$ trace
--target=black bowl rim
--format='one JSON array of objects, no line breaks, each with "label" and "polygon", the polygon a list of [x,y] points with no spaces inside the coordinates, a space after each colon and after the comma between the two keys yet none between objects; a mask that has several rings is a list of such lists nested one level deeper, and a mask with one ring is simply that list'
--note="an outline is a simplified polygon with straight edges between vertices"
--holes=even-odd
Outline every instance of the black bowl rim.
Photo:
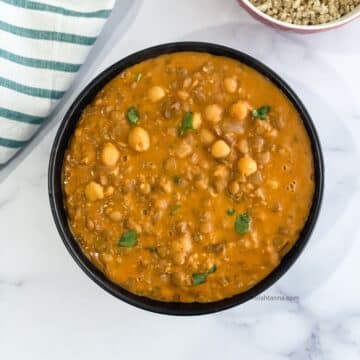
[{"label": "black bowl rim", "polygon": [[[319,138],[311,118],[302,102],[285,81],[272,70],[256,59],[240,51],[217,44],[200,42],[176,42],[154,46],[132,54],[117,62],[100,73],[85,87],[72,104],[64,117],[55,137],[50,156],[48,178],[48,190],[51,209],[57,229],[68,251],[79,266],[92,280],[109,293],[127,303],[142,309],[157,313],[171,315],[197,315],[213,313],[224,310],[243,303],[255,297],[273,285],[294,263],[302,252],[309,239],[318,217],[322,202],[324,183],[324,162]],[[287,97],[293,104],[300,115],[308,134],[311,144],[314,160],[315,189],[312,206],[306,223],[300,234],[296,243],[281,261],[279,265],[264,279],[248,290],[235,296],[218,301],[206,303],[198,303],[162,302],[133,294],[111,281],[97,268],[90,261],[84,254],[71,232],[68,223],[63,201],[63,195],[61,181],[61,176],[64,153],[70,137],[79,118],[79,115],[84,108],[103,87],[107,83],[122,71],[139,62],[165,54],[185,51],[204,52],[220,56],[230,57],[256,70],[275,84]]]}]

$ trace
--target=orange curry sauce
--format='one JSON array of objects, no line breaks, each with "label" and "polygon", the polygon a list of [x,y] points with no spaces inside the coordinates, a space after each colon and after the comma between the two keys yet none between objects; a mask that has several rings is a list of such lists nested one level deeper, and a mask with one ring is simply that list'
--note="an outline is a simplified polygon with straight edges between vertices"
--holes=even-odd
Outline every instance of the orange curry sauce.
[{"label": "orange curry sauce", "polygon": [[131,67],[109,82],[84,111],[66,152],[63,168],[63,183],[66,207],[71,227],[85,254],[114,282],[134,293],[162,301],[207,302],[226,298],[249,289],[271,272],[295,243],[307,219],[314,192],[313,159],[309,138],[299,115],[292,104],[276,86],[256,71],[234,60],[203,53],[183,52],[156,57]]}]

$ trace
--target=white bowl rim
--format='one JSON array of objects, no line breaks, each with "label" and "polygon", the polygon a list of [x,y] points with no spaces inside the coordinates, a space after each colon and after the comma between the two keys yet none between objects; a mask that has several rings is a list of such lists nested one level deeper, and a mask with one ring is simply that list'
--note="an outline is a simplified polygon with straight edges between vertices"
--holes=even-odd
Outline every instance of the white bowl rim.
[{"label": "white bowl rim", "polygon": [[277,19],[268,15],[260,10],[253,4],[252,4],[250,0],[240,0],[243,4],[250,8],[259,16],[281,27],[289,29],[309,31],[330,29],[331,28],[337,27],[347,23],[351,21],[360,15],[360,5],[347,14],[337,19],[327,23],[314,25],[303,25],[293,24],[283,21]]}]

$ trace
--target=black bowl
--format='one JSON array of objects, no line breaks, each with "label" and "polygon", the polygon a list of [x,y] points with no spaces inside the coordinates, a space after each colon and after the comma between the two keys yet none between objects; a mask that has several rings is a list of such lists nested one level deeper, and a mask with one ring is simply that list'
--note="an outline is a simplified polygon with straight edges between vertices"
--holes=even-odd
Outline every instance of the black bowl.
[{"label": "black bowl", "polygon": [[[174,315],[197,315],[217,312],[243,303],[259,294],[275,283],[289,268],[302,252],[311,234],[319,214],[323,193],[324,169],[322,153],[319,140],[313,123],[303,104],[287,84],[275,73],[262,63],[243,53],[233,49],[214,44],[195,42],[180,42],[161,45],[149,48],[131,55],[109,67],[94,79],[80,94],[69,109],[62,122],[55,138],[50,157],[48,182],[50,203],[56,226],[67,249],[84,272],[105,290],[123,301],[143,309],[159,313]],[[253,68],[273,82],[291,101],[300,115],[310,138],[313,153],[315,170],[315,191],[312,205],[308,219],[295,245],[284,257],[278,267],[260,282],[245,292],[220,301],[205,303],[193,303],[163,302],[154,300],[131,293],[109,280],[99,269],[94,266],[84,254],[72,233],[69,226],[65,209],[62,187],[62,169],[64,154],[71,136],[83,110],[106,84],[126,68],[143,61],[160,55],[183,51],[204,52],[232,58]]]}]

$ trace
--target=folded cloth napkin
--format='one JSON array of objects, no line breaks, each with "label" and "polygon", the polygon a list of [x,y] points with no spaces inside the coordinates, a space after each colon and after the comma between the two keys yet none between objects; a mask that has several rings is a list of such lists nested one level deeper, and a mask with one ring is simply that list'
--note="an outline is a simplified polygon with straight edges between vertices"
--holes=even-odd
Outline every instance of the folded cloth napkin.
[{"label": "folded cloth napkin", "polygon": [[36,1],[20,0],[0,0],[0,168],[4,166],[23,146],[27,144],[66,92],[95,41],[111,11],[115,0],[40,0]]}]

